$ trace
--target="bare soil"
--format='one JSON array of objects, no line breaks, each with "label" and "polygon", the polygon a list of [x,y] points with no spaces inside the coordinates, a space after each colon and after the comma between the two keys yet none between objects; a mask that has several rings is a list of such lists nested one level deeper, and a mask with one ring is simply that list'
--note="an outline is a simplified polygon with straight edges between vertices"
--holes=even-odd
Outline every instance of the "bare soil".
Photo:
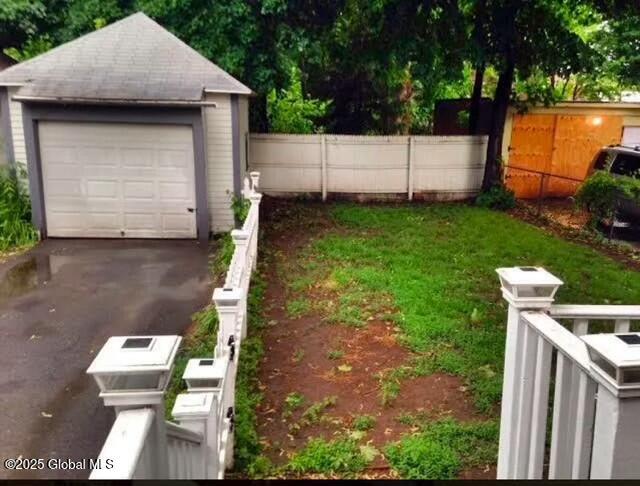
[{"label": "bare soil", "polygon": [[[259,379],[264,398],[258,411],[259,431],[265,454],[276,465],[286,464],[291,455],[302,448],[312,436],[330,439],[350,428],[355,417],[369,414],[376,419],[375,426],[367,432],[366,441],[380,450],[410,431],[410,426],[401,423],[397,418],[406,413],[426,415],[435,418],[449,415],[460,421],[487,419],[478,414],[468,393],[458,377],[439,373],[402,380],[397,398],[386,405],[382,402],[379,375],[409,362],[414,355],[398,342],[399,329],[382,315],[372,318],[365,327],[358,328],[324,322],[322,316],[314,311],[299,318],[289,318],[286,309],[287,287],[278,270],[280,264],[294,261],[299,252],[314,239],[330,231],[340,231],[332,222],[326,205],[309,202],[304,204],[283,200],[266,200],[264,206],[265,240],[262,244],[269,262],[264,306],[268,325],[263,334],[265,356],[261,364]],[[328,397],[336,397],[335,404],[327,407],[318,423],[305,424],[301,419],[306,408]],[[380,454],[361,477],[382,478],[395,476]],[[300,393],[306,398],[304,404],[288,415],[285,399],[290,393]],[[461,477],[478,479],[495,478],[494,467],[463,472]],[[305,296],[312,301],[328,291],[317,284]],[[340,359],[329,359],[328,352],[337,349],[344,353]],[[349,365],[349,371],[339,370],[340,365]]]}]

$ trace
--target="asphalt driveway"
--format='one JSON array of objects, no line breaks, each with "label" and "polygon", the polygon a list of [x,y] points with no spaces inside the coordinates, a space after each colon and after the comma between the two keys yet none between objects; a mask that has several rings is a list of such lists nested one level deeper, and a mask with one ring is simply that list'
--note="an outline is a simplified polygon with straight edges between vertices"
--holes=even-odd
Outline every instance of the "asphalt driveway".
[{"label": "asphalt driveway", "polygon": [[[207,251],[195,241],[47,240],[28,253],[0,263],[0,437],[0,459],[14,458],[73,459],[97,457],[114,419],[114,411],[104,407],[98,396],[98,389],[85,370],[108,337],[115,335],[181,334],[189,324],[192,313],[203,307],[210,298],[211,286],[207,266]],[[16,474],[0,466],[0,477],[46,477],[87,478],[89,471],[45,470]]]}]

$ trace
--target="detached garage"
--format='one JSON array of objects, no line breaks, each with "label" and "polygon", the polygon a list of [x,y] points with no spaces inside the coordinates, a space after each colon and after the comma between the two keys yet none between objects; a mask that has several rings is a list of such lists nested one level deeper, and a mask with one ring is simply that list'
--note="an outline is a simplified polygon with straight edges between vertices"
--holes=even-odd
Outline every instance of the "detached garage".
[{"label": "detached garage", "polygon": [[34,223],[45,237],[132,238],[208,238],[210,232],[225,231],[233,227],[232,196],[239,196],[246,167],[246,141],[248,130],[248,100],[251,90],[209,61],[143,14],[138,13],[0,73],[1,123],[8,161],[26,172],[32,201]]}]

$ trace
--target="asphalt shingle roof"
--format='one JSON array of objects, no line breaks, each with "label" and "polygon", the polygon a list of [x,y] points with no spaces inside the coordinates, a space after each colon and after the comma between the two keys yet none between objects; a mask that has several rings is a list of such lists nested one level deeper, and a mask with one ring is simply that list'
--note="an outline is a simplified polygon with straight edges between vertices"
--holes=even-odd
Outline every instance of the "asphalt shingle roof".
[{"label": "asphalt shingle roof", "polygon": [[32,59],[0,72],[0,85],[22,84],[16,95],[40,98],[137,101],[196,101],[202,99],[203,90],[227,93],[250,94],[251,90],[142,13],[137,13],[60,46]]}]

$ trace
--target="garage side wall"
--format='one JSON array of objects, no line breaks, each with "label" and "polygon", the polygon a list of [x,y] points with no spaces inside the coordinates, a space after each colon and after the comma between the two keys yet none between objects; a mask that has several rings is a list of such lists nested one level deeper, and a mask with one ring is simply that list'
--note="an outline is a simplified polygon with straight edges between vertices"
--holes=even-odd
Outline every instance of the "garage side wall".
[{"label": "garage side wall", "polygon": [[215,233],[228,231],[234,227],[234,219],[231,205],[234,188],[233,179],[233,156],[232,133],[231,98],[229,94],[207,94],[206,100],[216,103],[216,107],[205,107],[204,109],[207,167],[208,199],[211,231]]},{"label": "garage side wall", "polygon": [[12,88],[8,88],[9,110],[9,114],[12,138],[13,156],[19,170],[19,172],[23,170],[26,175],[27,167],[27,160],[23,127],[22,106],[20,102],[15,101],[12,99],[18,89],[17,87]]},{"label": "garage side wall", "polygon": [[239,122],[240,144],[240,168],[241,178],[243,180],[247,172],[248,164],[247,156],[249,137],[249,100],[247,96],[239,96]]}]

